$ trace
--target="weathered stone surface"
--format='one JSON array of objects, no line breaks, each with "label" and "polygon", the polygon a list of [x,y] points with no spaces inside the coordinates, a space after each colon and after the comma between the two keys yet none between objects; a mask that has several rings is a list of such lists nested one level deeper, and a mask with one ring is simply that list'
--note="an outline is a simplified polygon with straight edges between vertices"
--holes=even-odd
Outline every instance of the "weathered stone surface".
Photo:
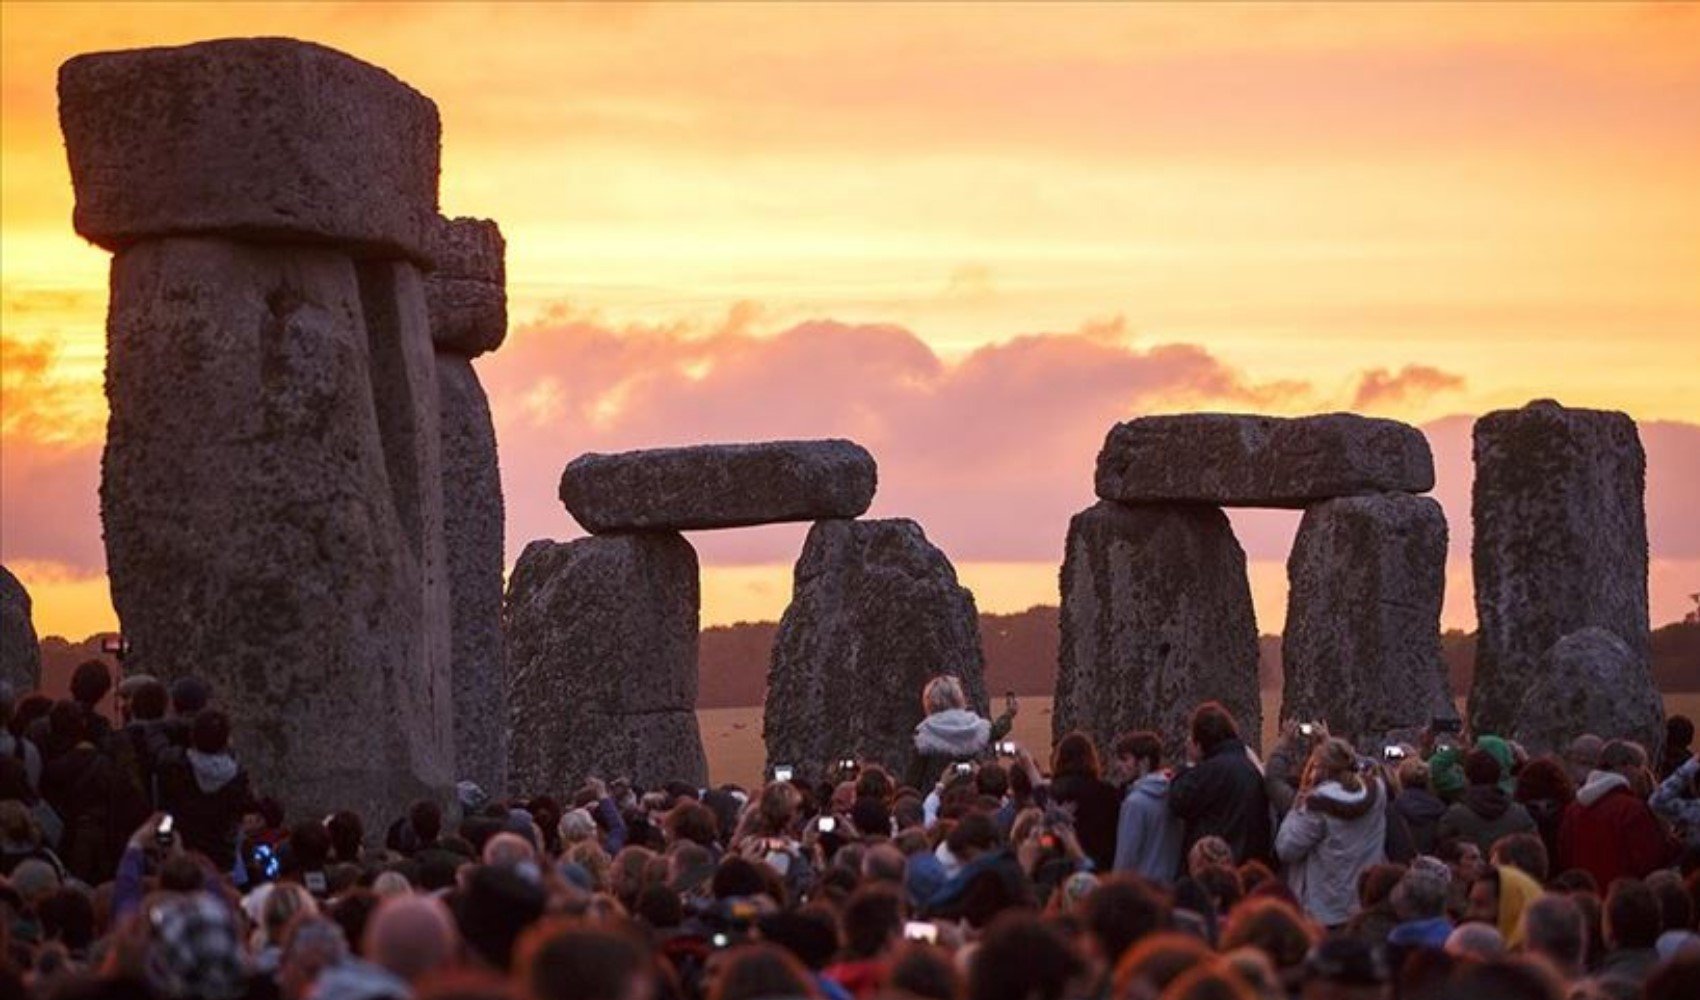
[{"label": "weathered stone surface", "polygon": [[1647,531],[1644,506],[1645,458],[1634,421],[1622,413],[1564,408],[1551,401],[1538,401],[1520,409],[1492,412],[1477,421],[1474,431],[1473,542],[1472,555],[1479,634],[1469,712],[1474,731],[1493,734],[1517,729],[1517,709],[1540,674],[1542,656],[1563,636],[1592,625],[1618,633],[1642,665],[1650,662]]},{"label": "weathered stone surface", "polygon": [[1638,655],[1616,632],[1592,625],[1564,636],[1542,655],[1539,671],[1521,700],[1511,735],[1533,754],[1560,752],[1579,734],[1590,733],[1606,739],[1622,738],[1640,742],[1657,761],[1664,734],[1664,706],[1645,657]]},{"label": "weathered stone surface", "polygon": [[192,672],[209,679],[234,719],[236,748],[262,790],[279,796],[297,817],[350,807],[369,817],[396,816],[415,798],[447,795],[454,777],[449,707],[447,573],[444,565],[435,371],[420,277],[412,265],[382,261],[355,262],[339,250],[184,238],[143,242],[118,253],[112,270],[107,389],[110,411],[100,494],[113,599],[133,651],[126,668],[169,678]]},{"label": "weathered stone surface", "polygon": [[472,357],[498,349],[505,338],[507,323],[507,300],[505,284],[505,241],[496,222],[469,218],[442,219],[435,228],[432,245],[435,270],[428,276],[426,288],[434,341],[438,349]]},{"label": "weathered stone surface", "polygon": [[18,696],[37,689],[40,679],[40,652],[32,617],[32,601],[21,583],[5,566],[0,566],[0,681],[11,685]]},{"label": "weathered stone surface", "polygon": [[928,540],[919,525],[908,519],[831,520],[815,523],[795,567],[793,600],[781,620],[769,673],[763,728],[769,766],[790,763],[800,776],[819,776],[820,768],[846,755],[878,760],[904,775],[912,756],[914,730],[922,718],[920,695],[927,680],[940,673],[961,676],[972,707],[987,712],[982,653],[973,594],[959,584],[950,560]]},{"label": "weathered stone surface", "polygon": [[694,446],[581,456],[566,466],[559,493],[569,512],[591,533],[632,530],[687,530],[736,527],[772,523],[855,517],[867,511],[876,488],[876,469],[873,457],[862,447],[844,439]]},{"label": "weathered stone surface", "polygon": [[1130,503],[1194,502],[1223,506],[1304,507],[1319,500],[1383,492],[1423,493],[1434,487],[1433,459],[1426,439],[1417,428],[1395,421],[1341,412],[1296,418],[1225,414],[1197,413],[1146,417],[1116,425],[1109,433],[1097,461],[1096,488],[1099,498]]},{"label": "weathered stone surface", "polygon": [[1255,746],[1260,730],[1257,633],[1243,553],[1222,510],[1196,505],[1130,507],[1102,501],[1071,518],[1061,579],[1061,640],[1053,722],[1055,739],[1077,729],[1091,735],[1102,749],[1126,729],[1148,728],[1167,737],[1166,751],[1178,759],[1184,749],[1190,713],[1201,701],[1218,700],[1234,714],[1242,734]]},{"label": "weathered stone surface", "polygon": [[509,782],[514,792],[568,794],[588,776],[623,777],[651,786],[673,779],[705,783],[706,764],[695,715],[700,592],[696,554],[688,542],[675,533],[650,532],[584,538],[565,543],[537,540],[526,547],[510,576],[504,616],[509,661],[508,699],[511,735]]},{"label": "weathered stone surface", "polygon": [[282,38],[250,38],[81,55],[64,63],[59,74],[60,116],[77,200],[73,220],[78,233],[109,249],[121,249],[143,239],[180,235],[219,235],[250,240],[335,243],[385,256],[400,255],[427,262],[429,228],[436,219],[440,124],[433,102],[379,68],[323,46]]},{"label": "weathered stone surface", "polygon": [[457,778],[473,780],[494,794],[507,787],[508,739],[506,664],[501,623],[504,589],[504,513],[495,434],[486,395],[470,362],[459,356],[437,353],[436,364],[442,446],[445,543],[451,616],[451,669]]},{"label": "weathered stone surface", "polygon": [[1450,687],[1440,645],[1440,615],[1444,591],[1448,531],[1443,510],[1435,500],[1401,493],[1327,500],[1307,508],[1288,561],[1289,599],[1282,644],[1284,675],[1282,719],[1325,720],[1333,732],[1368,750],[1391,734],[1418,730],[1440,712],[1452,713]]}]

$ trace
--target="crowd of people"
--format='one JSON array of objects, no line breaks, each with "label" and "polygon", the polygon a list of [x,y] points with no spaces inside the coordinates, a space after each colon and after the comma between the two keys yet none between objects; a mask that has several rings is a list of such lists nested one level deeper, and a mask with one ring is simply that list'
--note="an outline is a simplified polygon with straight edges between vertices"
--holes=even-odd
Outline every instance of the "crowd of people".
[{"label": "crowd of people", "polygon": [[1288,721],[1265,758],[1245,742],[1231,713],[1213,701],[1196,707],[1185,733],[1127,732],[1103,748],[1083,733],[1067,734],[1042,760],[1005,740],[1015,705],[995,722],[972,712],[955,678],[937,678],[921,696],[926,714],[902,778],[875,760],[814,761],[756,787],[638,786],[611,774],[507,799],[462,781],[451,804],[420,800],[402,817],[300,816],[258,793],[230,748],[232,724],[205,683],[129,677],[117,689],[118,724],[96,710],[113,688],[107,667],[94,661],[75,671],[70,700],[0,691],[0,997],[233,1000],[869,1000],[1357,1000],[1361,998],[1700,998],[1700,763],[1691,722],[1673,716],[1656,759],[1638,744],[1579,733],[1563,755],[1530,756],[1513,742],[1435,721],[1410,743],[1353,746],[1319,721]]}]

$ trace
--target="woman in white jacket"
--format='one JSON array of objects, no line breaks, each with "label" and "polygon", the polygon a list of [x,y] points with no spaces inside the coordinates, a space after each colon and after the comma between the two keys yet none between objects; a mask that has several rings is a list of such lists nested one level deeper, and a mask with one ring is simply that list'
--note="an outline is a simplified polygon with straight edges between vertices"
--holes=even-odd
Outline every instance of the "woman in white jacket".
[{"label": "woman in white jacket", "polygon": [[1317,745],[1309,757],[1295,802],[1278,829],[1275,846],[1278,858],[1286,867],[1286,881],[1308,914],[1325,927],[1333,928],[1346,923],[1358,909],[1357,885],[1361,871],[1385,860],[1385,787],[1377,775],[1361,773],[1353,747],[1342,739],[1330,738]]}]

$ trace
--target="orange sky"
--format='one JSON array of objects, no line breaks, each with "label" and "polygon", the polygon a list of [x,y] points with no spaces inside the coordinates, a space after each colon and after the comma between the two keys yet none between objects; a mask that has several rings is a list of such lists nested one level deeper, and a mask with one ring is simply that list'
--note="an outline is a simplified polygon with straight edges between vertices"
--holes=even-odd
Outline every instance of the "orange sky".
[{"label": "orange sky", "polygon": [[[1088,502],[1091,455],[1110,420],[1160,409],[1223,407],[1291,412],[1348,406],[1426,423],[1548,396],[1667,423],[1652,466],[1655,621],[1676,617],[1700,584],[1700,545],[1688,500],[1700,501],[1700,391],[1700,7],[1689,5],[638,5],[0,5],[0,554],[35,592],[43,632],[109,626],[95,515],[106,255],[77,239],[52,93],[58,63],[78,52],[241,34],[285,34],[320,41],[384,66],[438,101],[444,123],[443,209],[499,219],[508,235],[515,332],[507,350],[481,363],[496,409],[510,511],[510,555],[529,538],[574,533],[548,485],[576,451],[723,436],[835,432],[866,438],[882,458],[881,515],[918,514],[992,610],[1052,600],[1066,512]],[[703,540],[706,620],[775,615],[784,605],[794,533]],[[1244,525],[1263,627],[1279,628],[1283,583],[1280,520]],[[1467,561],[1456,502],[1449,623],[1468,624]],[[1458,493],[1468,462],[1443,463],[1442,492]]]}]

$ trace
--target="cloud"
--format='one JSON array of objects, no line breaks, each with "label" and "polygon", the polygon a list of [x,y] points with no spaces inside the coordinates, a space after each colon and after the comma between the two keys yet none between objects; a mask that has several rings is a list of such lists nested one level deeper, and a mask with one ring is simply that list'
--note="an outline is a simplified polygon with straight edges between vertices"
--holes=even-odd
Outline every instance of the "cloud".
[{"label": "cloud", "polygon": [[1463,390],[1466,383],[1463,376],[1426,365],[1407,365],[1393,373],[1386,368],[1377,368],[1364,372],[1360,378],[1352,402],[1353,410],[1373,410],[1385,404],[1405,404],[1425,401],[1438,394]]},{"label": "cloud", "polygon": [[[943,546],[968,560],[1054,558],[1070,515],[1091,502],[1095,455],[1110,425],[1141,413],[1211,407],[1293,412],[1314,404],[1316,396],[1305,382],[1253,381],[1194,344],[1139,346],[1119,320],[1090,323],[1078,331],[1021,336],[946,361],[912,331],[899,326],[812,320],[766,336],[751,332],[747,305],[720,326],[701,332],[684,326],[614,328],[567,312],[515,333],[504,350],[479,363],[496,415],[508,509],[510,558],[532,537],[577,533],[555,499],[559,470],[577,453],[705,442],[845,435],[871,448],[881,466],[875,515],[917,517]],[[785,561],[795,556],[797,529],[703,535],[704,558],[733,562]]]}]

